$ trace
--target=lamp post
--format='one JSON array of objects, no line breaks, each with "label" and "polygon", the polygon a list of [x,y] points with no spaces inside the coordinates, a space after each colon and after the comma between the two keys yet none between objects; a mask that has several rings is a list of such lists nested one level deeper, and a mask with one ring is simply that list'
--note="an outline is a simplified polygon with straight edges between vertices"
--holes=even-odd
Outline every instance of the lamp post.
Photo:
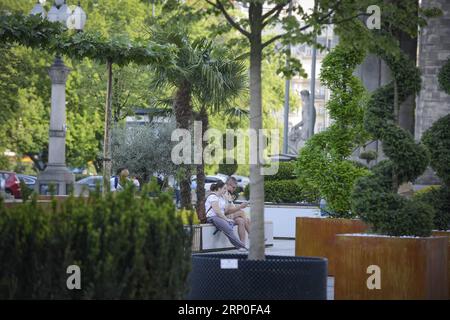
[{"label": "lamp post", "polygon": [[[67,195],[75,180],[74,176],[66,166],[65,161],[66,114],[66,99],[65,94],[66,82],[70,69],[66,67],[60,57],[56,56],[53,64],[49,70],[49,75],[52,83],[51,92],[51,107],[49,137],[49,150],[48,163],[45,169],[38,177],[36,186],[38,194],[48,194],[50,184],[55,186],[55,194],[60,195]],[[84,27],[86,20],[86,15],[82,9],[78,0],[78,6],[73,10],[67,5],[65,0],[55,0],[53,5],[47,14],[43,6],[46,0],[38,0],[30,14],[40,16],[47,19],[52,22],[58,22],[63,23],[70,29],[74,29],[81,31]]]}]

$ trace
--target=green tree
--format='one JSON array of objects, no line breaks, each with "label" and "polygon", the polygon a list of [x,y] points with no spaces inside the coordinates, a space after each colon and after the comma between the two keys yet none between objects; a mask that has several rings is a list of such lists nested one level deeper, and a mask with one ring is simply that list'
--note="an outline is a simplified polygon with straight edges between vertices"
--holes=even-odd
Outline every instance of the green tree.
[{"label": "green tree", "polygon": [[[245,86],[244,68],[238,61],[228,58],[224,50],[221,50],[210,42],[203,39],[191,42],[182,29],[167,26],[164,30],[155,27],[153,37],[157,42],[174,44],[178,48],[175,67],[154,66],[155,74],[153,87],[158,88],[165,87],[174,91],[172,103],[177,124],[177,128],[190,130],[194,117],[193,110],[194,105],[199,105],[198,119],[204,124],[203,131],[208,128],[207,107],[217,111],[222,107],[226,106],[228,101],[238,96],[241,90]],[[191,167],[185,164],[180,165],[185,176],[180,180],[182,207],[189,208],[191,203],[190,186]],[[201,190],[199,202],[203,201],[204,196],[201,184],[204,180],[203,163],[197,167],[200,179],[197,191]],[[200,209],[199,218],[203,218],[202,211],[202,203],[196,206]]]},{"label": "green tree", "polygon": [[[284,54],[288,57],[290,68],[283,73],[289,78],[297,72],[301,72],[301,65],[298,60],[288,56],[287,44],[305,43],[314,44],[314,37],[321,32],[321,26],[330,23],[342,28],[361,22],[358,18],[365,15],[368,5],[379,5],[383,12],[389,12],[388,23],[407,24],[411,30],[417,30],[418,12],[413,10],[406,10],[411,1],[397,1],[393,4],[384,1],[322,0],[316,0],[312,9],[308,11],[301,4],[292,2],[292,16],[283,16],[282,12],[286,10],[291,1],[285,0],[264,1],[260,0],[249,0],[233,2],[228,2],[221,0],[205,0],[215,12],[222,15],[230,26],[237,30],[245,39],[250,47],[249,57],[250,63],[250,127],[257,131],[262,128],[262,113],[261,64],[263,56],[263,50],[276,42],[280,43]],[[264,219],[264,202],[263,177],[261,173],[261,164],[250,165],[251,195],[250,193],[252,226],[249,259],[264,259],[264,237],[263,233]],[[268,32],[263,37],[263,32],[278,24],[284,30],[279,34],[274,36]],[[244,16],[240,13],[232,14],[236,2],[248,16]],[[258,154],[257,146],[251,146],[250,153]],[[365,38],[367,33],[363,32],[359,35],[353,33],[354,37]],[[271,4],[271,9],[264,10],[264,5]]]}]

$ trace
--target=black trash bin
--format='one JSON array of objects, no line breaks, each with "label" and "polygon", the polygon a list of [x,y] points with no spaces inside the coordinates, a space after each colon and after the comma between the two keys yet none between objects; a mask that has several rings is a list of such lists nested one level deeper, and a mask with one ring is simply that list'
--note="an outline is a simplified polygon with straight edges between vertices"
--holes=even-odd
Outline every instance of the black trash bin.
[{"label": "black trash bin", "polygon": [[189,277],[190,291],[187,298],[193,300],[293,300],[300,299],[315,300],[320,299],[327,300],[327,258],[287,256],[266,256],[266,260],[248,260],[246,255],[234,254],[193,254],[192,259],[192,270]]}]

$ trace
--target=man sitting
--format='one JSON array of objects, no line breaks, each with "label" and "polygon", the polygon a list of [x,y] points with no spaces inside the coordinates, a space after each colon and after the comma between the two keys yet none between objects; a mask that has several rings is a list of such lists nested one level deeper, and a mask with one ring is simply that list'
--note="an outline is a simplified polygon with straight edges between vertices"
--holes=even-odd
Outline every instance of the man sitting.
[{"label": "man sitting", "polygon": [[240,205],[236,205],[233,203],[234,199],[234,193],[237,187],[237,180],[233,177],[230,176],[226,182],[226,188],[227,190],[223,196],[223,198],[227,201],[225,209],[225,214],[228,218],[233,219],[235,223],[238,227],[238,234],[241,241],[245,243],[245,230],[248,234],[250,230],[250,220],[246,217],[246,213],[242,210],[247,207],[247,203],[241,203]]}]

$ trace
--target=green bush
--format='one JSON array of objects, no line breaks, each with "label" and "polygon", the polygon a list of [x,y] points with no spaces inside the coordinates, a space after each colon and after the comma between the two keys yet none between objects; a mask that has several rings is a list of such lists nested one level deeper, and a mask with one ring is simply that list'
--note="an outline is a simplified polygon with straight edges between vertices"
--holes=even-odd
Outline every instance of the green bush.
[{"label": "green bush", "polygon": [[450,189],[447,185],[435,188],[430,188],[426,191],[415,194],[414,197],[418,200],[428,204],[434,209],[434,218],[433,222],[434,226],[437,230],[450,230]]},{"label": "green bush", "polygon": [[[148,198],[148,190],[143,191],[138,199],[131,188],[127,188],[124,192],[110,193],[103,197],[98,192],[87,198],[79,198],[71,197],[58,206],[53,202],[51,211],[36,203],[36,197],[30,202],[6,209],[0,202],[0,299],[184,299],[187,288],[187,278],[190,266],[191,233],[184,228],[182,218],[177,214],[171,198],[164,193],[155,198]],[[81,290],[67,290],[66,283],[69,276],[66,272],[68,265],[78,265],[81,270]]]},{"label": "green bush", "polygon": [[418,194],[417,198],[427,203],[434,208],[435,212],[434,223],[434,227],[440,230],[445,230],[450,229],[450,114],[441,118],[432,125],[423,135],[422,140],[429,150],[431,159],[430,163],[432,167],[445,184],[439,188],[434,188],[422,194]]},{"label": "green bush", "polygon": [[450,113],[435,122],[423,135],[422,140],[429,150],[431,159],[430,164],[437,174],[447,186],[450,186]]},{"label": "green bush", "polygon": [[236,161],[237,160],[232,159],[233,163],[229,164],[225,163],[227,162],[227,159],[225,157],[223,160],[223,163],[219,164],[218,168],[218,172],[229,176],[235,174],[238,169],[238,165]]},{"label": "green bush", "polygon": [[[284,203],[300,203],[304,202],[311,203],[317,202],[318,198],[318,194],[314,192],[300,186],[296,180],[275,180],[271,181],[265,181],[264,184],[265,202]],[[247,185],[244,190],[244,194],[247,199],[249,199],[250,185]]]},{"label": "green bush", "polygon": [[21,196],[23,201],[27,201],[30,197],[34,191],[34,190],[29,187],[28,186],[28,185],[21,180],[20,179]]},{"label": "green bush", "polygon": [[284,180],[295,179],[295,161],[290,161],[286,162],[279,162],[278,172],[274,175],[267,175],[264,177],[266,182],[267,181]]},{"label": "green bush", "polygon": [[411,134],[400,127],[395,116],[396,98],[399,106],[408,97],[418,92],[420,88],[420,73],[412,60],[400,51],[397,55],[386,51],[380,47],[376,47],[371,50],[381,57],[387,64],[391,70],[393,79],[390,83],[376,90],[372,95],[366,107],[364,119],[365,128],[374,138],[382,141],[383,151],[389,159],[381,162],[372,168],[372,174],[359,178],[356,183],[352,195],[352,211],[358,214],[371,227],[374,232],[394,236],[410,235],[415,236],[430,236],[433,228],[433,208],[419,199],[406,199],[398,194],[398,187],[403,183],[415,180],[427,167],[429,160],[428,150],[421,144],[415,142]]},{"label": "green bush", "polygon": [[438,75],[438,79],[440,86],[441,89],[445,92],[450,95],[450,57],[445,64],[443,66],[440,71]]},{"label": "green bush", "polygon": [[353,217],[350,198],[355,181],[359,178],[368,174],[368,169],[349,160],[355,148],[364,143],[369,137],[363,126],[364,105],[366,94],[363,84],[354,74],[355,68],[363,62],[366,53],[365,49],[356,47],[344,40],[332,50],[323,61],[320,78],[323,84],[331,90],[331,96],[326,105],[328,111],[333,122],[326,130],[312,136],[306,143],[305,147],[301,149],[297,162],[297,175],[300,184],[318,192],[321,198],[325,199],[333,217],[344,218]]}]

